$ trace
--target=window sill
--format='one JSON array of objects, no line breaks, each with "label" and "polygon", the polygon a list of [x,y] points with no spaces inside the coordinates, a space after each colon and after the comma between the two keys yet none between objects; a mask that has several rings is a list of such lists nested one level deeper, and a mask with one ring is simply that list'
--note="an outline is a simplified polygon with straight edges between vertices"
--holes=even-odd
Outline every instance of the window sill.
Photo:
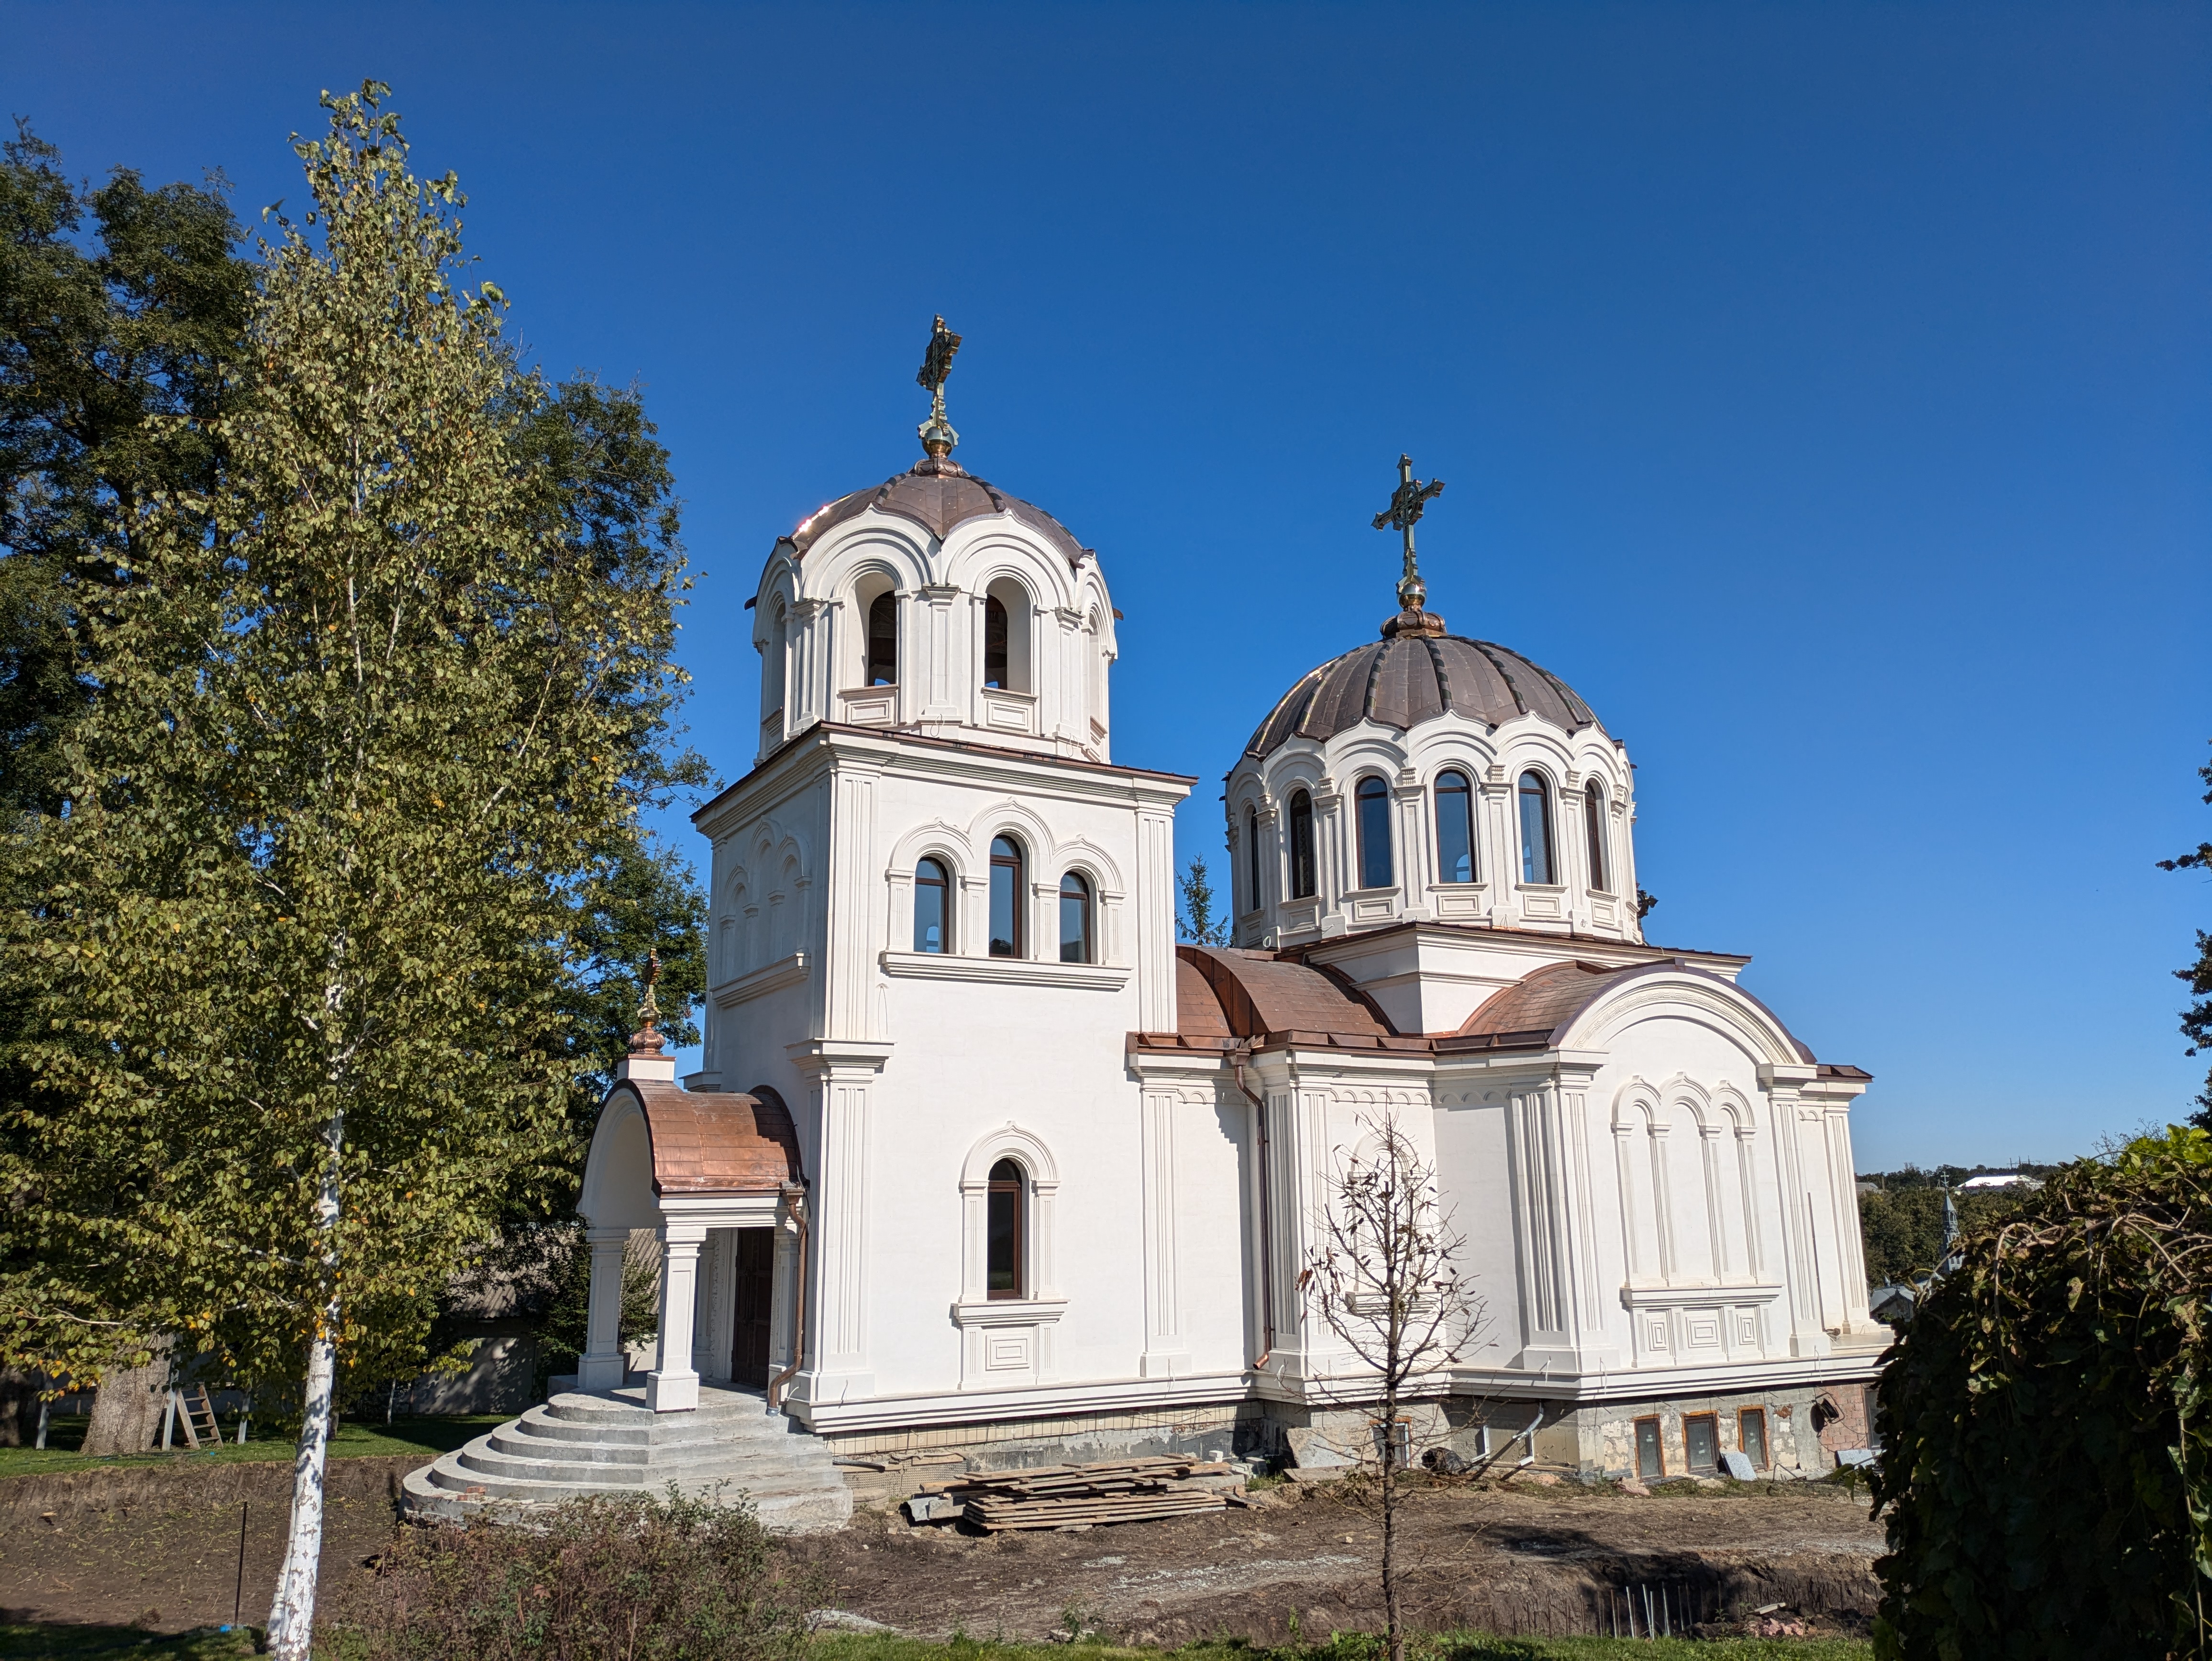
[{"label": "window sill", "polygon": [[1133,971],[1127,967],[996,957],[976,957],[884,950],[878,956],[883,972],[897,977],[994,984],[1006,984],[1115,991],[1126,986]]},{"label": "window sill", "polygon": [[1001,1325],[1031,1325],[1057,1323],[1066,1308],[1066,1299],[964,1299],[952,1304],[951,1311],[955,1325],[963,1328]]}]

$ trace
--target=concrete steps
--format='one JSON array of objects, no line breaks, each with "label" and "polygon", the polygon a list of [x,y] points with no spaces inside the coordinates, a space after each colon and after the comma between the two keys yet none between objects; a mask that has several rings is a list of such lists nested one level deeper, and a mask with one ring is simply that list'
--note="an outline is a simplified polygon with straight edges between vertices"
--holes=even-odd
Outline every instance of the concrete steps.
[{"label": "concrete steps", "polygon": [[780,1532],[808,1532],[842,1528],[852,1513],[852,1494],[825,1445],[780,1414],[769,1414],[762,1393],[702,1384],[700,1407],[691,1412],[656,1414],[645,1408],[642,1388],[562,1394],[406,1476],[402,1505],[410,1516],[526,1521],[530,1513],[580,1496],[642,1493],[664,1496],[672,1482],[686,1494],[750,1501],[764,1524]]}]

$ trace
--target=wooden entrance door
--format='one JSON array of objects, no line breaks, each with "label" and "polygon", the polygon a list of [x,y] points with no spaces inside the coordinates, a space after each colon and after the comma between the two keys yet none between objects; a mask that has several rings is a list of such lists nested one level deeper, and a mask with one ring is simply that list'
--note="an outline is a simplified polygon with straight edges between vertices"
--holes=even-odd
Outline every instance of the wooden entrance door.
[{"label": "wooden entrance door", "polygon": [[737,1230],[734,1330],[731,1376],[735,1384],[764,1387],[770,1377],[771,1331],[775,1231],[767,1226]]}]

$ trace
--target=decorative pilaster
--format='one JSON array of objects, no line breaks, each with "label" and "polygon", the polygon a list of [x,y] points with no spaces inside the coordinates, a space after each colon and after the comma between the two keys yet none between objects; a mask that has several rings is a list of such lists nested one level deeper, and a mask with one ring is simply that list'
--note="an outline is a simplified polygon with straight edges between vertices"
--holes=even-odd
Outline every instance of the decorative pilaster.
[{"label": "decorative pilaster", "polygon": [[659,1229],[662,1258],[660,1319],[656,1367],[648,1374],[646,1395],[647,1406],[655,1413],[694,1410],[698,1405],[699,1376],[692,1364],[699,1255],[708,1232],[703,1226],[664,1220]]},{"label": "decorative pilaster", "polygon": [[624,1251],[629,1231],[625,1228],[591,1228],[585,1234],[591,1255],[586,1321],[586,1349],[579,1364],[578,1388],[584,1390],[613,1390],[623,1384],[626,1361],[618,1339]]},{"label": "decorative pilaster", "polygon": [[877,1001],[873,995],[875,954],[871,944],[883,931],[871,922],[881,888],[879,860],[875,852],[874,817],[879,777],[872,770],[842,764],[831,779],[830,837],[825,886],[828,902],[824,909],[826,940],[823,1033],[832,1039],[867,1040],[876,1037]]},{"label": "decorative pilaster", "polygon": [[890,1045],[817,1040],[787,1046],[787,1055],[808,1079],[813,1121],[818,1128],[808,1299],[809,1353],[792,1389],[794,1397],[807,1401],[862,1398],[875,1393],[868,1345],[868,1207],[872,1180],[870,1089],[890,1054]]},{"label": "decorative pilaster", "polygon": [[1521,868],[1521,852],[1513,812],[1513,786],[1501,764],[1486,768],[1479,785],[1481,808],[1477,865],[1492,896],[1490,916],[1492,927],[1510,928],[1518,920],[1514,897]]},{"label": "decorative pilaster", "polygon": [[1345,892],[1354,885],[1351,869],[1352,842],[1346,819],[1346,798],[1332,778],[1324,777],[1312,794],[1315,817],[1316,885],[1320,905],[1322,931],[1324,936],[1342,935],[1346,930]]},{"label": "decorative pilaster", "polygon": [[1147,1378],[1189,1372],[1192,1360],[1181,1334],[1176,1218],[1176,1154],[1174,1115],[1177,1098],[1172,1092],[1147,1091],[1141,1104],[1141,1161],[1146,1340],[1139,1372]]},{"label": "decorative pilaster", "polygon": [[1759,1078],[1769,1098],[1774,1125],[1775,1153],[1784,1273],[1790,1290],[1787,1303],[1791,1325],[1790,1354],[1802,1356],[1826,1354],[1830,1348],[1820,1305],[1817,1256],[1801,1141],[1800,1116],[1805,1110],[1802,1091],[1818,1076],[1813,1066],[1761,1064]]},{"label": "decorative pilaster", "polygon": [[1137,1031],[1169,1033],[1176,1030],[1173,823],[1171,812],[1144,808],[1138,812],[1136,958],[1139,1003]]},{"label": "decorative pilaster", "polygon": [[962,591],[955,585],[936,584],[924,587],[918,593],[919,636],[926,643],[921,666],[925,672],[922,690],[925,701],[919,715],[922,721],[961,721],[963,712],[958,693],[967,667],[966,640],[956,619],[955,604]]}]

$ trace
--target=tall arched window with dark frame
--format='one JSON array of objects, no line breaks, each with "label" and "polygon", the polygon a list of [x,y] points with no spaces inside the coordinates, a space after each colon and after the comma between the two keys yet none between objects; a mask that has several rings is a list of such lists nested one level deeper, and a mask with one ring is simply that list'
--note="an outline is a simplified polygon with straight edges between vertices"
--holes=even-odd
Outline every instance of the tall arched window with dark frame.
[{"label": "tall arched window with dark frame", "polygon": [[945,867],[939,860],[925,857],[917,863],[915,877],[915,912],[914,951],[922,953],[942,954],[950,951],[951,913],[951,886]]},{"label": "tall arched window with dark frame", "polygon": [[1556,883],[1550,796],[1547,782],[1541,775],[1531,770],[1521,775],[1517,791],[1522,849],[1522,883],[1534,885],[1548,885]]},{"label": "tall arched window with dark frame", "polygon": [[1301,788],[1291,795],[1288,812],[1291,891],[1292,898],[1310,898],[1316,893],[1316,866],[1313,803],[1310,794]]},{"label": "tall arched window with dark frame", "polygon": [[1027,1278],[1027,1180],[1021,1165],[1011,1159],[1000,1159],[990,1168],[986,1198],[986,1290],[989,1299],[1019,1299],[1024,1295]]},{"label": "tall arched window with dark frame", "polygon": [[1597,779],[1588,781],[1583,794],[1585,840],[1587,843],[1589,886],[1594,892],[1609,893],[1607,849],[1607,813],[1604,789]]},{"label": "tall arched window with dark frame", "polygon": [[1447,884],[1473,884],[1477,880],[1476,847],[1471,783],[1467,775],[1456,770],[1447,770],[1437,775],[1434,788],[1439,883]]},{"label": "tall arched window with dark frame", "polygon": [[898,678],[897,654],[897,594],[889,588],[875,597],[869,605],[866,624],[866,685],[896,685]]},{"label": "tall arched window with dark frame", "polygon": [[1395,885],[1389,787],[1381,777],[1370,775],[1362,779],[1355,788],[1355,798],[1360,886],[1364,889],[1383,889]]},{"label": "tall arched window with dark frame", "polygon": [[1079,872],[1065,873],[1060,885],[1060,959],[1064,963],[1088,964],[1093,961],[1093,910],[1091,885]]},{"label": "tall arched window with dark frame", "polygon": [[1025,956],[1025,934],[1024,923],[1025,880],[1024,853],[1018,843],[1010,837],[1001,836],[992,840],[990,853],[990,923],[989,955],[1016,958]]},{"label": "tall arched window with dark frame", "polygon": [[1244,824],[1247,859],[1247,912],[1258,912],[1263,906],[1262,867],[1259,824],[1255,810],[1248,806]]}]

